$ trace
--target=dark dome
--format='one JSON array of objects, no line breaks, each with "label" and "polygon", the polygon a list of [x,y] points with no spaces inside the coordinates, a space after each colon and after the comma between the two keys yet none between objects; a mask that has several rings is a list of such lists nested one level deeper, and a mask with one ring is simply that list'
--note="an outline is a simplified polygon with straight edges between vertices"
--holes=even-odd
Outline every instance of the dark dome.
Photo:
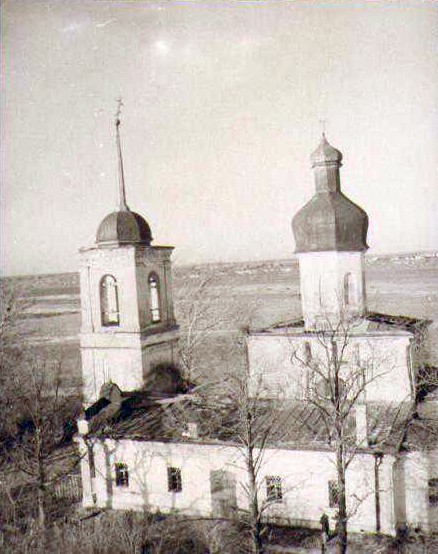
[{"label": "dark dome", "polygon": [[140,244],[148,246],[151,244],[152,238],[150,227],[144,218],[138,214],[129,210],[115,211],[106,216],[99,226],[96,237],[97,244],[112,243],[120,245],[129,244]]},{"label": "dark dome", "polygon": [[368,249],[366,238],[368,227],[368,217],[365,211],[350,200],[340,192],[325,192],[317,194],[295,215],[292,221],[292,226],[296,244],[296,252],[341,251],[364,251]]}]

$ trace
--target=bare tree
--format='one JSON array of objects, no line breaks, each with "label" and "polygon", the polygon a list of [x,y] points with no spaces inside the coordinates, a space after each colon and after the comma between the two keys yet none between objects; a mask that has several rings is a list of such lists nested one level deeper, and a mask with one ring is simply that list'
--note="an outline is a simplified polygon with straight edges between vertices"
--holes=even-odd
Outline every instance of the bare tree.
[{"label": "bare tree", "polygon": [[191,277],[182,277],[186,274],[177,275],[182,284],[176,290],[176,296],[175,300],[178,319],[182,325],[182,331],[179,343],[179,355],[184,377],[189,383],[198,373],[202,358],[200,347],[214,332],[221,328],[223,321],[214,310],[218,299],[218,292],[213,290],[214,273],[210,272],[205,275],[201,275],[199,280],[195,283],[186,280]]},{"label": "bare tree", "polygon": [[0,314],[1,318],[0,329],[0,390],[2,394],[2,401],[0,405],[0,451],[6,447],[9,440],[15,431],[16,419],[16,401],[13,388],[13,376],[19,373],[18,369],[23,357],[22,352],[27,346],[29,337],[33,333],[25,323],[25,314],[34,303],[21,287],[9,279],[5,279],[0,282]]},{"label": "bare tree", "polygon": [[179,341],[179,355],[184,377],[189,382],[198,379],[211,379],[211,374],[207,373],[213,367],[223,372],[226,364],[241,365],[241,356],[235,356],[231,362],[229,354],[226,361],[220,350],[235,353],[235,344],[243,325],[247,324],[254,318],[257,308],[256,303],[245,300],[244,304],[235,296],[234,291],[224,279],[212,269],[194,270],[192,274],[186,267],[175,272],[175,307],[177,318],[181,326],[181,337]]},{"label": "bare tree", "polygon": [[252,550],[254,554],[262,554],[265,550],[265,537],[267,530],[263,517],[267,508],[278,500],[260,493],[263,483],[261,476],[268,451],[279,444],[287,433],[287,425],[294,407],[278,398],[267,400],[265,387],[261,380],[257,383],[251,382],[248,362],[242,372],[231,371],[224,375],[220,382],[210,384],[205,389],[201,387],[210,416],[208,420],[211,428],[207,431],[226,444],[232,444],[237,448],[244,463],[246,479],[242,485],[248,499],[248,510],[241,515],[237,512],[232,513],[232,519],[238,519],[247,526],[251,536]]},{"label": "bare tree", "polygon": [[[347,470],[359,451],[369,446],[367,431],[365,404],[366,391],[371,383],[380,379],[392,369],[390,357],[377,352],[373,344],[367,343],[368,354],[360,355],[354,347],[360,334],[357,328],[362,321],[341,317],[336,323],[328,319],[320,328],[312,333],[313,350],[303,354],[298,348],[292,352],[292,361],[299,362],[306,377],[302,392],[303,402],[317,414],[315,418],[307,418],[305,424],[311,431],[323,435],[334,454],[334,460],[337,476],[336,488],[333,492],[334,502],[337,506],[337,553],[342,554],[346,553],[348,540],[347,524],[350,514],[347,507],[346,483],[348,476]],[[377,479],[382,452],[385,447],[385,442],[390,439],[394,441],[396,435],[401,440],[405,428],[413,412],[413,396],[406,398],[396,405],[390,404],[376,415],[377,420],[368,423],[368,429],[374,428],[376,432],[372,438],[372,445],[376,453],[375,460],[375,470]],[[377,485],[376,492],[376,529],[380,530],[380,500]],[[294,417],[302,417],[296,411]],[[359,429],[361,417],[363,429]],[[352,511],[358,509],[356,504]],[[356,497],[357,504],[361,499]]]},{"label": "bare tree", "polygon": [[2,392],[2,401],[0,404],[0,443],[2,447],[13,429],[13,423],[11,416],[14,407],[13,398],[10,390],[11,378],[11,372],[16,364],[17,353],[20,347],[20,333],[18,329],[18,320],[20,315],[28,306],[28,301],[23,298],[14,287],[5,280],[2,280],[0,287],[0,313],[1,317],[0,330],[0,389]]},{"label": "bare tree", "polygon": [[[60,460],[57,450],[73,432],[72,420],[80,406],[79,391],[68,398],[62,389],[61,361],[62,353],[57,350],[32,347],[27,343],[27,334],[20,324],[21,316],[33,303],[10,284],[3,280],[1,289],[0,368],[0,385],[2,392],[2,400],[0,412],[0,426],[3,460],[9,473],[14,472],[14,482],[36,488],[36,503],[40,528],[44,526],[46,517],[45,508],[48,487],[70,471],[78,462],[73,452]],[[8,486],[5,478],[3,489]],[[71,427],[69,431],[67,425],[70,421]],[[10,490],[10,496],[13,501],[13,495]]]},{"label": "bare tree", "polygon": [[46,518],[45,503],[49,487],[58,481],[75,467],[79,461],[73,452],[69,451],[66,457],[59,450],[66,440],[66,425],[73,416],[71,412],[78,409],[79,405],[78,399],[67,399],[62,392],[61,365],[60,361],[49,361],[43,356],[38,356],[34,351],[20,354],[14,371],[9,376],[10,382],[9,391],[12,396],[15,412],[16,432],[13,439],[13,443],[6,451],[6,458],[13,468],[21,473],[28,484],[36,487],[36,502],[39,526],[44,528]]},{"label": "bare tree", "polygon": [[[242,373],[228,371],[219,381],[202,384],[185,397],[181,396],[168,404],[135,413],[123,420],[118,420],[114,428],[107,424],[102,428],[105,436],[109,436],[116,441],[128,433],[134,436],[156,436],[178,441],[183,437],[206,439],[225,448],[234,448],[237,456],[230,461],[231,465],[235,463],[239,474],[244,475],[240,483],[247,499],[247,509],[238,509],[236,497],[233,501],[231,482],[224,483],[225,502],[220,504],[219,512],[213,511],[215,516],[236,523],[242,524],[250,534],[253,554],[262,554],[265,550],[265,536],[267,529],[263,517],[267,509],[279,500],[261,493],[261,487],[267,487],[262,477],[265,463],[270,449],[277,446],[287,433],[292,405],[279,399],[266,400],[266,392],[262,383],[257,388],[249,378],[248,366]],[[236,551],[243,552],[243,541],[236,545]],[[98,434],[99,425],[96,416],[94,433]],[[140,456],[138,463],[145,467],[145,459]],[[191,435],[194,425],[196,436]]]}]

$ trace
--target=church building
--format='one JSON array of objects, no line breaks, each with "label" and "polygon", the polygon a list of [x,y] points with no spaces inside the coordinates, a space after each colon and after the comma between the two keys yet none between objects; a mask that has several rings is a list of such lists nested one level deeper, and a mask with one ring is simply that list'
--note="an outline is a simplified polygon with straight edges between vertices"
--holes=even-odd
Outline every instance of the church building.
[{"label": "church building", "polygon": [[[300,273],[302,319],[277,323],[268,328],[251,331],[246,338],[250,395],[264,405],[299,407],[299,416],[284,422],[284,432],[267,445],[256,479],[265,519],[287,525],[317,527],[324,512],[334,521],[337,509],[336,476],[332,434],[314,408],[317,401],[330,398],[332,378],[325,373],[335,366],[338,393],[348,404],[348,448],[354,453],[349,464],[347,485],[349,530],[394,534],[402,526],[429,531],[438,530],[438,447],[421,430],[438,416],[437,401],[431,394],[418,403],[418,365],[421,352],[420,336],[427,323],[416,319],[370,312],[367,308],[364,257],[367,247],[368,215],[342,193],[340,182],[341,153],[329,144],[324,134],[311,159],[315,180],[315,195],[292,219]],[[116,127],[119,162],[119,208],[104,219],[98,228],[95,247],[82,250],[81,285],[82,322],[81,344],[84,391],[84,416],[79,420],[77,440],[80,449],[84,507],[174,512],[201,517],[236,517],[248,510],[247,473],[241,446],[231,432],[225,436],[205,414],[195,391],[187,390],[178,372],[177,346],[179,330],[174,317],[170,260],[172,247],[152,245],[152,233],[145,219],[127,207],[119,131],[120,120],[117,116]]]},{"label": "church building", "polygon": [[172,391],[175,377],[176,354],[179,331],[174,315],[172,291],[171,258],[173,246],[152,246],[152,234],[149,225],[141,215],[130,210],[126,201],[123,163],[119,130],[120,120],[117,114],[116,125],[119,183],[119,204],[117,209],[106,216],[98,227],[95,246],[81,250],[82,264],[80,272],[82,323],[80,337],[84,399],[86,407],[98,400],[102,386],[106,383],[116,383],[124,391],[133,391],[145,387],[165,386]]},{"label": "church building", "polygon": [[[274,397],[281,393],[291,398],[306,400],[312,381],[325,378],[320,358],[325,355],[324,344],[331,335],[344,335],[337,345],[344,349],[341,363],[347,366],[344,381],[362,371],[363,380],[360,402],[411,403],[415,400],[414,356],[419,347],[416,334],[411,331],[422,324],[413,318],[395,317],[369,312],[367,308],[364,260],[367,244],[368,215],[342,193],[340,183],[341,152],[330,145],[323,135],[319,146],[311,156],[315,185],[315,195],[294,217],[292,223],[299,263],[302,320],[276,324],[270,328],[251,333],[248,342],[251,376],[259,387],[262,379],[265,393]],[[320,369],[315,372],[315,363]]]}]

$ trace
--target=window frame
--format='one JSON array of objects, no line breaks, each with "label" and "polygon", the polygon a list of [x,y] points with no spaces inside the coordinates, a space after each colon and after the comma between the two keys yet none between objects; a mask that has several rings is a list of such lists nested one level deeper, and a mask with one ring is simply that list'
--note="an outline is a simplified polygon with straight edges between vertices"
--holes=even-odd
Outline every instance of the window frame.
[{"label": "window frame", "polygon": [[428,481],[428,497],[429,505],[432,507],[438,506],[438,478],[430,478]]},{"label": "window frame", "polygon": [[167,478],[168,492],[177,493],[182,492],[182,477],[181,468],[174,466],[167,466]]},{"label": "window frame", "polygon": [[330,508],[338,508],[339,504],[339,492],[338,481],[336,480],[329,480],[327,484],[328,486],[328,504]]},{"label": "window frame", "polygon": [[152,324],[156,324],[160,323],[162,319],[161,314],[161,304],[160,285],[160,281],[158,276],[156,272],[151,272],[148,276],[149,307],[149,311],[150,317]]},{"label": "window frame", "polygon": [[283,493],[282,480],[281,476],[275,475],[265,475],[266,491],[266,496],[267,502],[283,502]]},{"label": "window frame", "polygon": [[115,478],[115,486],[119,488],[129,488],[129,469],[127,464],[123,462],[117,462],[114,464]]},{"label": "window frame", "polygon": [[[101,323],[102,327],[116,327],[120,326],[120,313],[119,290],[119,286],[117,280],[114,275],[108,274],[104,274],[100,280],[99,287],[99,297],[100,303]],[[115,309],[113,309],[111,305],[113,301],[115,305]],[[111,294],[114,294],[114,299],[109,298]]]},{"label": "window frame", "polygon": [[353,273],[349,272],[344,275],[343,290],[344,305],[347,307],[354,306],[357,301],[357,288],[356,279]]}]

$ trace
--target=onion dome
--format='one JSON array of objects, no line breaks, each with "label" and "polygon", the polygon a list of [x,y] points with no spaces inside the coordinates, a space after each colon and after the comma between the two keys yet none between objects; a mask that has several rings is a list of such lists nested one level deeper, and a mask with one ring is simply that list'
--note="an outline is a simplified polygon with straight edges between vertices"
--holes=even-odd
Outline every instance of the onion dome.
[{"label": "onion dome", "polygon": [[339,169],[341,165],[342,156],[341,152],[330,145],[323,134],[320,144],[310,157],[315,177],[315,195],[293,218],[292,225],[296,246],[296,253],[328,251],[364,251],[369,248],[366,241],[368,226],[368,217],[365,211],[354,203],[341,192],[340,185]]},{"label": "onion dome", "polygon": [[317,149],[311,154],[310,158],[312,166],[313,167],[320,165],[324,165],[328,163],[337,163],[341,166],[342,157],[342,153],[331,145],[330,145],[325,136],[323,132],[321,141]]},{"label": "onion dome", "polygon": [[152,236],[150,228],[147,221],[140,215],[127,209],[112,212],[104,218],[99,226],[96,237],[97,244],[114,244],[118,245],[137,244],[150,246],[152,240]]}]

